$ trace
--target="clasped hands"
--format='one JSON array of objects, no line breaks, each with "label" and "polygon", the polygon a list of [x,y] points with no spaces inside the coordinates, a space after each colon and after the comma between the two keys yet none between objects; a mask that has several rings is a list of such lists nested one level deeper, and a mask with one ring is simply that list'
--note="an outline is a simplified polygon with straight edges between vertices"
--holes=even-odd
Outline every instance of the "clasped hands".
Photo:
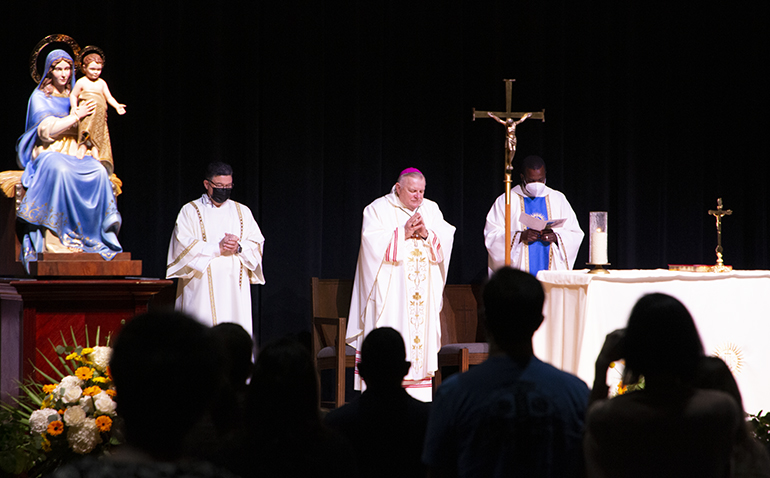
[{"label": "clasped hands", "polygon": [[223,255],[229,255],[237,253],[239,245],[239,240],[238,236],[232,234],[226,233],[224,238],[219,242],[220,252]]},{"label": "clasped hands", "polygon": [[428,231],[424,224],[422,216],[419,213],[415,213],[407,220],[404,226],[405,232],[405,237],[409,238],[412,237],[418,237],[424,239],[428,238]]},{"label": "clasped hands", "polygon": [[525,229],[521,234],[520,238],[520,242],[530,244],[537,241],[540,241],[546,244],[550,244],[556,241],[557,237],[553,230],[549,229],[544,229],[543,231],[539,231],[531,229]]}]

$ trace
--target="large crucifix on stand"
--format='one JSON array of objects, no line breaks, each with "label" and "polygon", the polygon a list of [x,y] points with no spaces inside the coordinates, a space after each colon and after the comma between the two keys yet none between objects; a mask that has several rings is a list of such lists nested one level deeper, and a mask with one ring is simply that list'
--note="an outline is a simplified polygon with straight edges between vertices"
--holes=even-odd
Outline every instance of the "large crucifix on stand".
[{"label": "large crucifix on stand", "polygon": [[729,272],[732,268],[732,267],[724,265],[723,259],[722,236],[722,220],[724,216],[732,214],[732,210],[726,209],[728,210],[723,209],[723,205],[722,198],[717,198],[717,209],[708,211],[709,214],[715,216],[716,220],[717,236],[717,246],[716,248],[717,264],[711,269],[715,272]]},{"label": "large crucifix on stand", "polygon": [[521,123],[530,118],[545,121],[545,109],[539,112],[511,112],[512,84],[516,79],[505,79],[506,97],[506,112],[479,111],[473,108],[473,121],[477,118],[491,118],[506,126],[507,131],[505,149],[505,177],[504,181],[505,185],[505,265],[510,267],[511,261],[510,255],[511,251],[511,190],[513,167],[513,158],[515,154],[517,141],[516,136],[516,127]]}]

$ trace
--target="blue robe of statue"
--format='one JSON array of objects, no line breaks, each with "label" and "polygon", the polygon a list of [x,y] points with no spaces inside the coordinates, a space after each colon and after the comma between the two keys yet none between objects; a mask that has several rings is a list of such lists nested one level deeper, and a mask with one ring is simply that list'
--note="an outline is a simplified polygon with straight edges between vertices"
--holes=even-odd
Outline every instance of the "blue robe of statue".
[{"label": "blue robe of statue", "polygon": [[[85,252],[98,253],[107,261],[123,250],[117,239],[122,220],[116,206],[116,202],[107,171],[101,163],[89,155],[80,160],[74,155],[55,152],[57,143],[75,140],[71,129],[57,136],[52,143],[44,143],[39,136],[38,128],[44,119],[50,117],[64,118],[70,114],[70,98],[47,95],[38,85],[29,99],[25,132],[19,139],[16,147],[18,164],[24,169],[22,185],[27,190],[16,216],[25,223],[22,245],[21,259],[29,273],[29,262],[37,260],[37,252],[45,252],[45,229],[52,231],[68,248]],[[47,58],[44,72],[48,72],[51,65],[66,59],[72,63],[71,56],[62,50],[53,50]],[[73,69],[71,79],[73,85],[75,73]]]}]

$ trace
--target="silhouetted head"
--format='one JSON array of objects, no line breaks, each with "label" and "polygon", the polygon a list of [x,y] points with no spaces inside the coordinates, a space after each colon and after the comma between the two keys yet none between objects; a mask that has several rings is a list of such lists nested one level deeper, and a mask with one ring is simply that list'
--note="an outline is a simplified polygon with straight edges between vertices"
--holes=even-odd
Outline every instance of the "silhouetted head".
[{"label": "silhouetted head", "polygon": [[124,420],[127,443],[148,453],[157,459],[170,460],[178,459],[184,437],[207,409],[219,383],[218,374],[221,368],[213,341],[208,333],[208,328],[186,315],[176,312],[142,314],[131,320],[119,331],[110,362],[110,367],[116,388],[117,414]]},{"label": "silhouetted head", "polygon": [[399,332],[389,326],[373,329],[366,337],[361,348],[361,360],[357,367],[368,388],[389,387],[400,388],[403,378],[408,373],[411,363],[405,360],[406,356],[404,340]]},{"label": "silhouetted head", "polygon": [[298,423],[319,423],[319,387],[318,376],[309,350],[296,340],[289,338],[282,338],[264,346],[257,357],[249,391],[249,411],[256,422],[277,424]]},{"label": "silhouetted head", "polygon": [[543,319],[542,311],[544,300],[544,291],[539,281],[529,273],[507,267],[503,267],[495,273],[485,286],[483,291],[484,313],[488,332],[491,334],[496,344],[509,353],[514,345],[531,341],[532,336],[542,323]]},{"label": "silhouetted head", "polygon": [[641,374],[648,378],[663,375],[673,376],[685,381],[692,379],[703,353],[703,347],[696,326],[687,308],[678,300],[666,294],[656,293],[643,296],[635,305],[628,320],[624,344],[626,365],[635,373]]},{"label": "silhouetted head", "polygon": [[224,359],[227,372],[227,377],[231,384],[236,390],[245,386],[248,379],[251,375],[253,367],[252,357],[253,355],[253,342],[251,337],[247,331],[240,325],[233,323],[222,323],[215,326],[211,329],[211,333],[220,343],[225,353]]},{"label": "silhouetted head", "polygon": [[743,404],[738,385],[730,369],[724,361],[718,357],[710,356],[704,356],[699,362],[698,367],[692,385],[697,388],[705,389],[720,390],[730,394],[743,411]]}]

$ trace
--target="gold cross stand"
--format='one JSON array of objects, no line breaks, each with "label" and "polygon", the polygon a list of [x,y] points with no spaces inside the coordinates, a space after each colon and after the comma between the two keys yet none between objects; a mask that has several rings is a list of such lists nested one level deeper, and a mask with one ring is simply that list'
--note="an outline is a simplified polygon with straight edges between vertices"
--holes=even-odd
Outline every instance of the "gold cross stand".
[{"label": "gold cross stand", "polygon": [[732,214],[732,210],[723,210],[722,198],[717,198],[717,209],[708,211],[709,214],[715,216],[716,220],[717,233],[718,237],[718,243],[716,249],[717,262],[713,269],[714,272],[728,272],[732,270],[732,267],[724,265],[723,259],[722,237],[721,221],[724,216]]},{"label": "gold cross stand", "polygon": [[479,111],[473,108],[473,121],[477,118],[492,118],[507,127],[507,131],[505,149],[506,149],[505,164],[505,265],[510,267],[511,239],[511,189],[513,168],[512,164],[516,149],[516,127],[521,123],[530,118],[545,121],[545,109],[539,112],[511,112],[512,84],[516,79],[504,79],[506,92],[506,112]]}]

